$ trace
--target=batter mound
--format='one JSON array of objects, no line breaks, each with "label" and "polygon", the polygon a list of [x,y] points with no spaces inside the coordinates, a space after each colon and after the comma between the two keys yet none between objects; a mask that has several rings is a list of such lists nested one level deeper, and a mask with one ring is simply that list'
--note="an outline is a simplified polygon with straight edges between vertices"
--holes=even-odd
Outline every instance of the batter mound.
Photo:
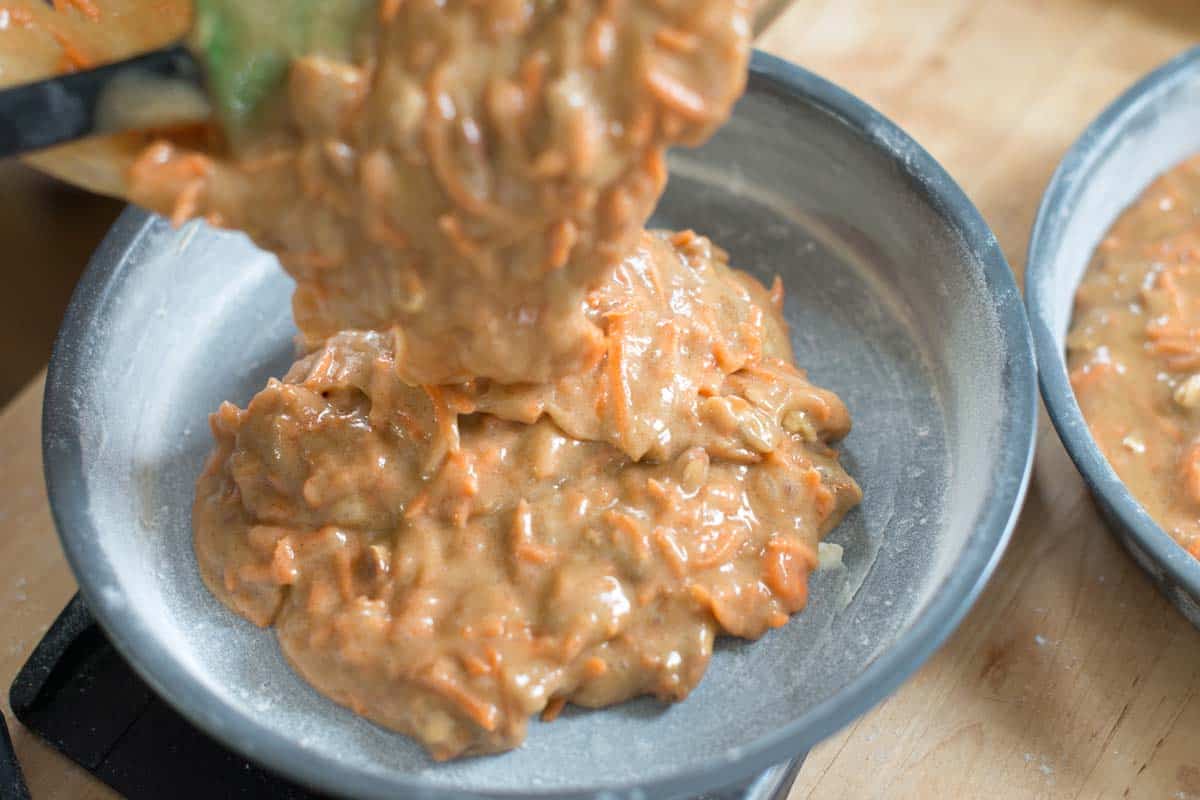
[{"label": "batter mound", "polygon": [[[613,344],[595,369],[552,386],[515,390],[484,385],[410,387],[397,377],[392,336],[374,332],[339,333],[255,397],[244,412],[227,403],[212,419],[218,446],[200,482],[194,514],[196,546],[205,579],[222,600],[259,625],[275,625],[290,662],[316,687],[359,713],[420,739],[437,759],[509,749],[522,742],[529,714],[558,710],[565,701],[595,708],[647,693],[666,700],[682,700],[703,676],[717,633],[756,638],[803,607],[819,540],[861,496],[828,444],[846,434],[850,420],[841,402],[793,369],[782,322],[761,286],[729,269],[707,240],[689,235],[648,234],[612,278],[587,298],[590,316]],[[710,304],[673,310],[671,302],[691,289]],[[650,449],[654,459],[630,457]]]},{"label": "batter mound", "polygon": [[354,64],[314,55],[294,62],[283,104],[252,139],[224,158],[164,143],[150,147],[130,175],[136,198],[181,220],[197,215],[247,231],[297,278],[294,309],[305,356],[240,409],[227,403],[211,418],[216,447],[198,484],[193,515],[196,551],[206,584],[223,602],[260,626],[275,626],[285,654],[305,679],[341,704],[421,741],[437,759],[507,750],[521,744],[530,715],[552,719],[566,702],[595,708],[644,694],[679,701],[700,681],[719,633],[755,639],[804,607],[820,540],[861,497],[832,447],[851,427],[844,404],[793,367],[778,281],[770,290],[729,266],[726,254],[697,233],[642,230],[665,181],[664,149],[674,143],[699,143],[726,117],[745,80],[752,5],[744,0],[595,0],[584,2],[382,0]]}]

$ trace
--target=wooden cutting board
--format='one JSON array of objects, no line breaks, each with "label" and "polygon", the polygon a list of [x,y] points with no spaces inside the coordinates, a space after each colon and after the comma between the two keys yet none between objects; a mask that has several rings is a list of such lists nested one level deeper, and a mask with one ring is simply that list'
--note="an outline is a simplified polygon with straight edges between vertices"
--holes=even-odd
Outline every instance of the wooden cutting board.
[{"label": "wooden cutting board", "polygon": [[[1200,800],[1200,635],[1168,604],[1110,536],[1044,414],[1035,469],[1026,506],[1008,552],[976,608],[946,646],[890,700],[813,752],[791,798],[1123,797]],[[798,0],[762,44],[838,82],[891,117],[923,144],[965,188],[994,229],[1018,276],[1041,193],[1065,150],[1100,111],[1139,77],[1200,39],[1200,3],[1190,0]]]},{"label": "wooden cutting board", "polygon": [[[811,753],[791,798],[1124,797],[1200,800],[1200,634],[1169,606],[1107,533],[1053,431],[1044,419],[1028,502],[1008,553],[979,603],[949,643],[891,699]],[[1087,123],[1139,76],[1200,39],[1200,4],[1195,0],[798,0],[763,39],[763,47],[829,77],[873,104],[915,136],[962,183],[992,225],[1018,275],[1040,194],[1062,154]],[[38,440],[41,387],[39,378],[0,415],[0,686],[5,686],[73,590],[46,508]],[[106,789],[14,724],[14,739],[35,798],[111,798]]]}]

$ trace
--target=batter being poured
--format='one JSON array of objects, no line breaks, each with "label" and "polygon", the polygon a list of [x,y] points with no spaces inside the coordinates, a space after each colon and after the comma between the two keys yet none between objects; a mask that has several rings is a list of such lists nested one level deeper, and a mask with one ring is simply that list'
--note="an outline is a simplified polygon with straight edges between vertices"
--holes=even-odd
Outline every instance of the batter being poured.
[{"label": "batter being poured", "polygon": [[726,254],[701,235],[642,230],[665,182],[664,148],[701,142],[727,116],[745,81],[752,4],[747,0],[593,0],[589,2],[382,0],[352,63],[313,55],[292,63],[286,102],[233,156],[221,159],[163,144],[150,147],[131,174],[134,197],[181,220],[194,215],[246,231],[297,279],[294,312],[305,354],[281,381],[272,380],[243,410],[226,403],[212,418],[217,447],[197,485],[194,543],[205,582],[224,603],[259,625],[275,627],[290,663],[318,689],[369,718],[419,739],[439,760],[519,746],[531,714],[552,719],[567,702],[594,708],[645,694],[682,700],[702,677],[718,634],[757,638],[803,607],[819,540],[861,496],[831,447],[851,425],[844,405],[793,367],[778,283],[770,290],[728,266]]}]

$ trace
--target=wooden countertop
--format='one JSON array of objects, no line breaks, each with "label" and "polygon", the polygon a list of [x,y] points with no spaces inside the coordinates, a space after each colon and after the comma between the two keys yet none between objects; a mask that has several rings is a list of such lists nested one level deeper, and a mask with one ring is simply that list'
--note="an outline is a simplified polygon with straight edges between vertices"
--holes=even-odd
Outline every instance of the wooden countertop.
[{"label": "wooden countertop", "polygon": [[[791,798],[934,797],[1140,797],[1200,800],[1200,635],[1158,593],[1107,532],[1053,431],[1044,418],[1028,501],[1008,553],[977,606],[945,647],[890,700],[813,751],[800,776]],[[1192,0],[798,0],[764,37],[761,45],[829,77],[873,104],[915,136],[963,185],[992,225],[1018,273],[1040,194],[1065,149],[1093,117],[1136,78],[1200,39],[1200,7]],[[74,589],[47,512],[38,439],[41,387],[39,378],[0,414],[0,638],[0,685],[5,686]],[[13,723],[13,737],[35,799],[112,797],[110,792]]]}]

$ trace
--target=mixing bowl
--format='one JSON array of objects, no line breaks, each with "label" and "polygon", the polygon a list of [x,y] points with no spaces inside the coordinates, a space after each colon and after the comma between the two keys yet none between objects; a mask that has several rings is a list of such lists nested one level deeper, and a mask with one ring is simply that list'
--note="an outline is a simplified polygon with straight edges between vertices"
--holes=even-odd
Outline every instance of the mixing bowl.
[{"label": "mixing bowl", "polygon": [[1177,607],[1200,628],[1200,561],[1187,554],[1146,512],[1121,481],[1093,439],[1070,386],[1064,348],[1076,291],[1096,247],[1121,212],[1132,204],[1154,178],[1200,149],[1200,48],[1195,48],[1164,65],[1126,92],[1093,123],[1067,153],[1045,193],[1032,236],[1026,275],[1027,304],[1035,342],[1044,403],[1063,443],[1091,489],[1113,532]]}]

